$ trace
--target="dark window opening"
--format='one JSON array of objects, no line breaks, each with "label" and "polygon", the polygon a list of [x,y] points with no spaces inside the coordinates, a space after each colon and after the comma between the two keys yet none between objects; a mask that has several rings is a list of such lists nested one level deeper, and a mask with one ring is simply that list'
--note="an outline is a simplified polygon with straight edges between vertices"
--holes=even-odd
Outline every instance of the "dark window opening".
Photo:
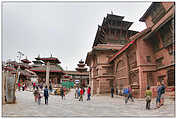
[{"label": "dark window opening", "polygon": [[156,67],[158,68],[164,66],[162,60],[163,62],[163,57],[162,57],[156,60]]},{"label": "dark window opening", "polygon": [[168,78],[167,82],[168,86],[175,86],[175,74],[174,69],[169,70],[167,72]]},{"label": "dark window opening", "polygon": [[151,63],[151,56],[146,56],[147,62],[150,63]]}]

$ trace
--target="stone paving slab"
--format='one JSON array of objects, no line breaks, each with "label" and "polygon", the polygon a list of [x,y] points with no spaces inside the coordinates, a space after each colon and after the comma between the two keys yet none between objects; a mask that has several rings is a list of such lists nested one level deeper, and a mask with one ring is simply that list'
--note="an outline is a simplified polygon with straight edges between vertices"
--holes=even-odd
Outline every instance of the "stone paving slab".
[{"label": "stone paving slab", "polygon": [[168,99],[165,100],[165,105],[158,109],[154,109],[155,107],[155,100],[152,100],[151,106],[151,110],[146,110],[145,107],[145,102],[143,99],[139,100],[140,99],[135,99],[135,102],[128,102],[128,104],[124,104],[124,98],[120,97],[110,98],[112,97],[106,96],[97,96],[91,97],[91,101],[86,101],[86,94],[84,97],[84,101],[77,101],[79,100],[74,98],[74,90],[70,90],[72,91],[67,95],[65,100],[62,100],[60,96],[50,95],[49,98],[49,104],[47,105],[44,104],[44,98],[42,98],[41,105],[38,105],[38,104],[34,102],[34,97],[32,92],[26,91],[17,91],[16,93],[17,103],[15,104],[7,104],[3,105],[2,116],[5,117],[32,117],[30,116],[39,117],[175,117],[175,104],[174,100]]}]

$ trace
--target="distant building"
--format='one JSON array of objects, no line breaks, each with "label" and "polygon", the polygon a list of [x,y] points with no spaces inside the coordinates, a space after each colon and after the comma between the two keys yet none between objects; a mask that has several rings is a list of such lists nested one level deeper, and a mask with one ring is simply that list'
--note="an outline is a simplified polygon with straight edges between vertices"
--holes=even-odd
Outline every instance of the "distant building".
[{"label": "distant building", "polygon": [[61,79],[64,74],[65,74],[62,68],[59,64],[62,63],[57,59],[59,58],[53,57],[52,56],[50,57],[39,58],[41,57],[34,58],[37,60],[32,62],[35,63],[31,66],[33,66],[30,70],[36,73],[38,77],[38,82],[42,82],[45,83],[46,81],[46,72],[47,66],[46,66],[49,61],[50,65],[49,78],[49,80],[53,85],[59,84],[61,83]]},{"label": "distant building", "polygon": [[87,71],[80,73],[82,72],[74,71],[65,71],[66,74],[70,75],[72,80],[74,83],[80,85],[78,84],[82,84],[84,86],[88,86],[89,84],[89,72]]}]

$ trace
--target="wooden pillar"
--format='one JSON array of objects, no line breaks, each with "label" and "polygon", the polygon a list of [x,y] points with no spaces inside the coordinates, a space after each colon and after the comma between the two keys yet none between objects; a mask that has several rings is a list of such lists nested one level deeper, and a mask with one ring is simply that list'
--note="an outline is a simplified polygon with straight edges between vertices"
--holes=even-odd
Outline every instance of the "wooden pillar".
[{"label": "wooden pillar", "polygon": [[46,75],[46,84],[49,89],[49,78],[50,68],[50,64],[51,63],[47,62]]}]

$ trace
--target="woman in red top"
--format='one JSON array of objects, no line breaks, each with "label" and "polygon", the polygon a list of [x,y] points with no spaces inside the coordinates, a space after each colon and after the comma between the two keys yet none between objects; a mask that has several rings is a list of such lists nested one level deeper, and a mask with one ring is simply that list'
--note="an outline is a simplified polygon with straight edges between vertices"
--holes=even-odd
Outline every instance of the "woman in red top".
[{"label": "woman in red top", "polygon": [[83,88],[81,88],[80,93],[80,97],[79,101],[83,101],[83,92],[84,94]]},{"label": "woman in red top", "polygon": [[91,92],[91,88],[89,86],[87,92],[88,96],[87,101],[90,100]]},{"label": "woman in red top", "polygon": [[20,92],[20,90],[21,85],[19,81],[18,85],[18,89]]}]

